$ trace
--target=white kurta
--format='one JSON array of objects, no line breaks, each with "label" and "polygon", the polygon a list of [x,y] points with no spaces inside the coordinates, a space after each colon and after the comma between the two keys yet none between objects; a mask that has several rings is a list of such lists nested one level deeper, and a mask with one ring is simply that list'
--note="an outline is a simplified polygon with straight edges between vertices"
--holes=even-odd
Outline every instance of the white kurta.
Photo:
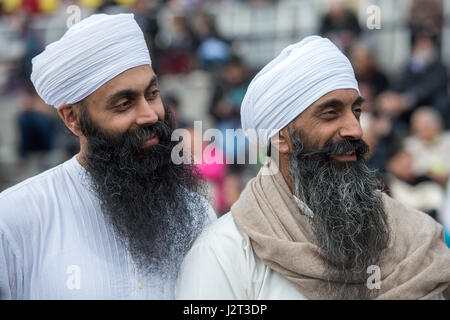
[{"label": "white kurta", "polygon": [[[157,277],[143,277],[137,271],[129,254],[106,223],[97,198],[87,187],[87,173],[75,157],[58,166],[6,190],[0,194],[0,298],[5,299],[174,299],[174,281],[164,282]],[[215,219],[215,214],[210,205],[210,220]]]},{"label": "white kurta", "polygon": [[306,300],[307,298],[297,290],[291,282],[262,262],[254,253],[247,235],[237,229],[231,214],[227,213],[201,234],[185,258],[177,280],[176,299],[215,299],[219,300],[232,299],[246,300],[267,299],[281,299],[285,300],[296,299]]}]

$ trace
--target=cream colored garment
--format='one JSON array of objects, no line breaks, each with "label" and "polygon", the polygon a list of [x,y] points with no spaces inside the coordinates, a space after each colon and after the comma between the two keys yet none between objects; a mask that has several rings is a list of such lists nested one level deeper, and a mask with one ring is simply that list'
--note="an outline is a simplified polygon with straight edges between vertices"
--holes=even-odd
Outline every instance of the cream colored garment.
[{"label": "cream colored garment", "polygon": [[410,152],[413,157],[413,165],[416,175],[424,175],[430,172],[445,175],[450,174],[450,164],[449,160],[450,156],[450,132],[444,132],[432,143],[425,143],[421,140],[413,136],[406,138],[405,143],[405,148]]},{"label": "cream colored garment", "polygon": [[435,209],[440,209],[445,199],[445,193],[441,186],[435,182],[427,181],[422,182],[416,185],[411,185],[397,178],[392,177],[389,184],[389,188],[392,198],[415,209],[426,212]]},{"label": "cream colored garment", "polygon": [[185,258],[178,277],[175,295],[176,299],[187,300],[212,300],[303,300],[307,298],[279,273],[270,268],[259,259],[254,253],[247,235],[238,230],[230,213],[220,218],[199,237]]},{"label": "cream colored garment", "polygon": [[[257,177],[250,181],[231,211],[238,228],[248,235],[255,254],[266,264],[289,280],[307,297],[313,299],[323,299],[327,297],[318,288],[323,282],[323,266],[320,252],[315,244],[312,230],[300,212],[280,172],[271,175],[263,174],[261,170]],[[378,299],[429,299],[445,290],[450,283],[450,250],[445,246],[443,228],[427,215],[405,206],[383,194],[383,199],[391,230],[390,241],[384,261],[381,265],[381,287]],[[274,172],[274,165],[270,162],[262,169]]]}]

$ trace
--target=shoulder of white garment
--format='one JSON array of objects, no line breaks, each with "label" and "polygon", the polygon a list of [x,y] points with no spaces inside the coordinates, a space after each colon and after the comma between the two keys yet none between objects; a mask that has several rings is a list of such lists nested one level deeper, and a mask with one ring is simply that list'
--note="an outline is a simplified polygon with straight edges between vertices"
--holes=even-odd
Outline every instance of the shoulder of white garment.
[{"label": "shoulder of white garment", "polygon": [[[49,171],[28,179],[7,189],[0,194],[0,237],[3,242],[0,246],[2,251],[5,251],[0,253],[7,261],[15,257],[22,263],[24,261],[26,253],[31,244],[35,240],[36,231],[40,229],[42,215],[45,205],[46,189],[50,184],[48,178],[58,169],[54,168]],[[10,250],[9,253],[4,250]],[[15,267],[20,269],[20,266]],[[10,263],[3,261],[3,263]]]},{"label": "shoulder of white garment", "polygon": [[249,244],[249,239],[247,235],[239,230],[235,224],[231,213],[227,213],[222,216],[211,223],[200,235],[195,242],[192,248],[193,249],[200,246],[210,246],[216,249],[215,246],[217,246],[223,250],[241,248],[248,248]]},{"label": "shoulder of white garment", "polygon": [[31,234],[39,228],[39,224],[52,219],[46,215],[53,213],[48,209],[53,207],[52,197],[62,196],[69,191],[64,188],[65,182],[65,175],[64,171],[69,161],[73,161],[73,159],[66,162],[37,175],[27,179],[3,191],[0,195],[0,231],[9,234],[11,238],[18,239]]},{"label": "shoulder of white garment", "polygon": [[58,166],[42,173],[27,179],[3,191],[0,195],[0,220],[14,219],[15,220],[26,217],[16,215],[20,213],[28,216],[32,215],[32,212],[22,210],[25,206],[30,206],[32,202],[38,201],[38,202],[42,201],[47,196],[46,191],[51,185],[52,176],[55,176],[55,171],[58,171]]},{"label": "shoulder of white garment", "polygon": [[254,262],[251,258],[252,252],[248,237],[237,229],[231,213],[228,213],[218,219],[203,231],[197,239],[191,249],[186,256],[181,267],[177,283],[176,296],[177,299],[247,299],[248,295],[249,269],[254,269]]}]

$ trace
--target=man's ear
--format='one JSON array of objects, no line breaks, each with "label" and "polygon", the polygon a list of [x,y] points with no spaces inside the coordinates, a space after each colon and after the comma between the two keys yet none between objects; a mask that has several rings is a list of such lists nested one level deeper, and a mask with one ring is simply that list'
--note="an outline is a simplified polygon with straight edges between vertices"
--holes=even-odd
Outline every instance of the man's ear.
[{"label": "man's ear", "polygon": [[73,104],[61,104],[57,109],[59,115],[62,119],[69,130],[74,134],[79,137],[83,135],[81,131],[80,126],[78,114],[77,109],[76,111],[77,106]]},{"label": "man's ear", "polygon": [[287,128],[286,126],[271,138],[271,142],[275,149],[279,149],[278,150],[280,154],[284,154],[288,153],[291,149],[291,143]]}]

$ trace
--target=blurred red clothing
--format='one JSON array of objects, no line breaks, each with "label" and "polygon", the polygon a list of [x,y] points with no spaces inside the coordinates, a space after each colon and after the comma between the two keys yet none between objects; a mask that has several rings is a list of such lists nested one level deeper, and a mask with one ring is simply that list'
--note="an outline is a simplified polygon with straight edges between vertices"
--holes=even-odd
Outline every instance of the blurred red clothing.
[{"label": "blurred red clothing", "polygon": [[29,15],[33,15],[39,13],[40,13],[39,6],[39,0],[22,0],[22,9]]}]

